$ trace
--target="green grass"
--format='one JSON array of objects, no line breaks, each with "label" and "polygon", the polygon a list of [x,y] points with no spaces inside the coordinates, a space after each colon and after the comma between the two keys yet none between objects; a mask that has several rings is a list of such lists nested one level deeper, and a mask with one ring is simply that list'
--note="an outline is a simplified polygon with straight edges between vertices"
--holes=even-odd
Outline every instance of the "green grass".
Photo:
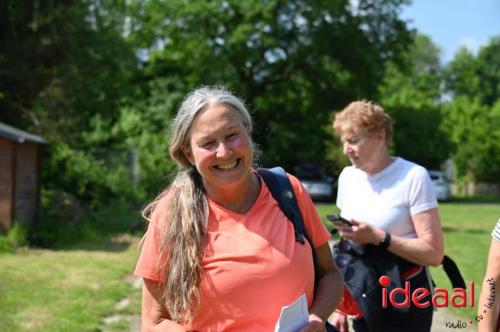
[{"label": "green grass", "polygon": [[[102,318],[115,314],[115,304],[133,291],[130,283],[125,280],[135,265],[138,238],[129,236],[120,236],[104,241],[76,246],[63,250],[24,249],[12,254],[0,254],[0,313],[0,332],[29,331],[49,331],[53,332],[74,331],[102,331]],[[135,304],[130,310],[139,311]]]},{"label": "green grass", "polygon": [[[475,285],[475,301],[476,307],[485,268],[491,237],[491,232],[500,215],[500,199],[485,198],[479,199],[463,198],[447,203],[441,203],[439,206],[445,246],[445,253],[455,260],[467,284],[472,280]],[[451,295],[451,285],[442,267],[430,269],[437,287],[449,289]],[[475,315],[477,307],[454,308],[450,306],[450,311],[465,318],[472,319]],[[332,204],[317,204],[316,206],[320,215],[325,220],[326,213],[335,213],[339,210]],[[327,227],[331,228],[330,223],[326,222]]]}]

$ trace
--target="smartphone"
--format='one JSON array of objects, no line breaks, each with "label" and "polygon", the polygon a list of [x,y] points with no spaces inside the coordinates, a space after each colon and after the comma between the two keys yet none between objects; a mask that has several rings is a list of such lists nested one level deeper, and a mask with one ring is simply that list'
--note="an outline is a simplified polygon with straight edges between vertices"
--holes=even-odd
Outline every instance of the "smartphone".
[{"label": "smartphone", "polygon": [[352,226],[352,223],[348,220],[344,218],[339,215],[335,214],[329,214],[326,216],[327,220],[328,220],[337,225],[343,225]]}]

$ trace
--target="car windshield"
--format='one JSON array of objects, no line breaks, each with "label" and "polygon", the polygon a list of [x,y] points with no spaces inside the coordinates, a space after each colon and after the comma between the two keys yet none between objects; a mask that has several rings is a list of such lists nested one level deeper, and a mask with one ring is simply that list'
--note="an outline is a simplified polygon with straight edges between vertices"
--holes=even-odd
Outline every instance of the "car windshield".
[{"label": "car windshield", "polygon": [[295,177],[296,175],[299,179],[306,180],[313,180],[324,179],[325,177],[321,168],[319,165],[312,163],[305,163],[295,167],[294,169]]}]

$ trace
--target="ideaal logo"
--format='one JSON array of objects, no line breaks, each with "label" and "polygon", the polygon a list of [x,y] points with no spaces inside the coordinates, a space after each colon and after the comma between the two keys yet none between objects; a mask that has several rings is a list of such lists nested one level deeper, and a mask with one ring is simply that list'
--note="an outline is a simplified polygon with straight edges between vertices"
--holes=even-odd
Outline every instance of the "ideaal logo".
[{"label": "ideaal logo", "polygon": [[[379,278],[379,283],[382,287],[382,307],[387,308],[389,301],[394,308],[410,308],[410,303],[419,308],[427,308],[432,304],[433,306],[438,308],[443,307],[448,307],[450,302],[452,307],[466,307],[468,302],[469,307],[474,307],[474,284],[471,280],[469,284],[469,291],[462,288],[454,288],[451,293],[451,298],[449,291],[443,288],[435,288],[431,300],[421,301],[432,293],[426,288],[417,288],[412,290],[409,281],[406,281],[404,288],[398,287],[395,288],[389,293],[386,287],[390,286],[391,280],[389,277],[385,275]],[[400,294],[402,294],[403,301],[399,302],[395,298]]]},{"label": "ideaal logo", "polygon": [[[410,282],[407,281],[404,288],[395,288],[388,294],[387,287],[391,284],[391,279],[387,276],[383,276],[379,278],[379,283],[382,287],[382,307],[387,308],[389,301],[394,308],[408,308],[410,305],[410,300],[417,308],[426,308],[431,304],[436,307],[448,307],[450,302],[453,307],[466,307],[468,301],[470,307],[474,307],[474,282],[469,282],[469,293],[464,288],[453,288],[451,298],[449,298],[449,293],[447,289],[439,288],[434,288],[434,293],[430,300],[420,302],[425,298],[430,295],[430,290],[423,288],[417,288],[412,291],[410,286]],[[489,294],[487,302],[484,306],[483,315],[493,308],[496,292],[495,281],[489,277],[486,281],[489,287]],[[463,329],[473,325],[473,320],[467,321],[458,320],[454,322],[445,322],[445,327],[455,329]],[[400,302],[396,302],[396,296],[402,293],[404,301]],[[484,316],[480,315],[473,317],[477,323],[482,320]]]}]

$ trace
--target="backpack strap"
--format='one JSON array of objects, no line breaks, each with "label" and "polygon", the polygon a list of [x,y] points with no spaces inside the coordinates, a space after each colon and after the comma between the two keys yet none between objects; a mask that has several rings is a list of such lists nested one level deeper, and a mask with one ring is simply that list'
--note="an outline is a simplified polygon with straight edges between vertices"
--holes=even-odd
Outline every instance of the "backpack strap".
[{"label": "backpack strap", "polygon": [[304,244],[304,237],[310,242],[309,236],[305,227],[301,212],[299,207],[290,181],[284,169],[280,167],[268,168],[259,168],[257,171],[263,178],[272,195],[285,215],[292,223],[294,227],[295,238],[297,242]]},{"label": "backpack strap", "polygon": [[443,268],[451,283],[453,288],[461,288],[466,289],[466,285],[464,280],[456,264],[449,256],[445,255],[444,255],[442,263],[443,267]]},{"label": "backpack strap", "polygon": [[304,238],[308,241],[312,249],[313,261],[316,279],[317,279],[318,273],[317,261],[313,243],[306,229],[303,218],[294,193],[292,185],[284,169],[280,167],[268,168],[260,168],[256,170],[264,180],[271,194],[278,204],[282,211],[292,224],[294,228],[295,240],[303,245],[305,242]]}]

